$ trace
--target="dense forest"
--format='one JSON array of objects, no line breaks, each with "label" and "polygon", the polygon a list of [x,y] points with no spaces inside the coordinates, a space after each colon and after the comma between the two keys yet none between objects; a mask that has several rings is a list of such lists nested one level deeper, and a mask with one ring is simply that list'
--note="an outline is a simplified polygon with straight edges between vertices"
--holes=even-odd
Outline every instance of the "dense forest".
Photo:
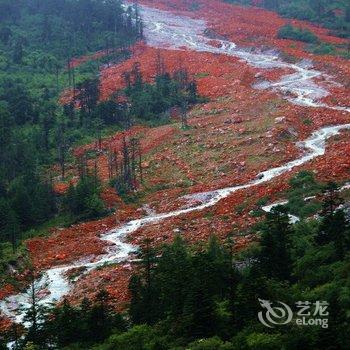
[{"label": "dense forest", "polygon": [[306,20],[321,24],[331,30],[334,35],[347,38],[350,37],[350,5],[348,0],[335,0],[331,1],[323,0],[295,0],[291,1],[285,0],[225,0],[226,2],[237,3],[247,5],[262,6],[267,9],[275,11],[287,18],[294,18],[302,20]]},{"label": "dense forest", "polygon": [[[63,108],[57,102],[59,95],[64,88],[84,89],[87,85],[97,89],[97,79],[98,67],[105,62],[118,61],[128,56],[128,47],[142,36],[142,23],[134,9],[123,8],[119,1],[106,1],[78,0],[56,1],[32,0],[14,1],[0,0],[0,132],[1,136],[0,175],[0,242],[11,241],[14,250],[18,241],[28,229],[46,221],[57,213],[57,204],[52,188],[53,177],[58,175],[48,170],[51,164],[58,162],[63,167],[72,144],[83,140],[89,136],[95,137],[99,123],[98,118],[90,113],[85,113],[83,118],[76,120],[71,119],[71,109],[67,106]],[[99,60],[74,68],[71,64],[73,57],[94,53],[104,49],[108,54]]]},{"label": "dense forest", "polygon": [[[0,0],[0,7],[0,118],[1,149],[0,164],[0,271],[5,271],[8,261],[12,260],[22,240],[41,233],[41,227],[58,224],[67,225],[80,220],[96,218],[108,213],[100,197],[101,185],[96,173],[88,173],[85,159],[79,159],[78,167],[81,178],[77,186],[70,186],[67,194],[59,199],[53,190],[53,183],[59,178],[65,180],[67,164],[76,161],[72,156],[71,152],[75,145],[83,144],[96,139],[100,140],[104,134],[127,129],[136,122],[156,125],[169,122],[171,108],[180,108],[184,126],[189,105],[203,101],[198,97],[196,84],[183,68],[171,75],[165,69],[160,55],[154,58],[159,68],[154,83],[146,83],[142,76],[139,63],[135,63],[131,71],[123,74],[126,88],[116,92],[108,101],[100,101],[99,68],[104,65],[120,62],[130,56],[130,46],[137,40],[143,38],[143,26],[137,6],[123,7],[119,1],[97,1],[87,0],[49,1],[31,0],[14,3],[10,1]],[[113,174],[112,184],[121,196],[137,186],[134,159],[123,156],[121,172]],[[75,65],[73,58],[96,53],[104,53],[92,60]],[[63,106],[58,100],[64,88],[73,91],[73,97]]]},{"label": "dense forest", "polygon": [[[121,314],[114,311],[109,294],[103,290],[98,292],[94,300],[84,299],[80,305],[71,305],[66,299],[60,307],[44,308],[37,305],[40,298],[33,286],[32,305],[25,318],[30,326],[24,338],[20,338],[21,329],[14,327],[6,339],[15,341],[16,349],[31,349],[158,350],[177,349],[206,350],[348,349],[350,345],[348,334],[349,328],[347,311],[350,307],[349,290],[349,274],[350,230],[344,210],[338,208],[343,201],[338,188],[333,182],[323,186],[315,181],[312,173],[302,172],[291,180],[288,195],[290,202],[289,207],[277,206],[254,228],[260,239],[260,244],[254,244],[242,252],[236,252],[234,238],[230,235],[220,244],[214,233],[209,242],[190,245],[180,236],[176,236],[172,244],[154,249],[151,241],[145,241],[139,253],[139,260],[129,284],[131,299],[128,309]],[[275,301],[284,300],[291,307],[305,301],[314,315],[318,314],[326,321],[316,326],[297,326],[292,322],[271,329],[259,323],[257,315],[261,309],[258,299]],[[327,311],[320,312],[310,300],[327,301],[329,305]],[[295,224],[290,224],[289,211],[302,216],[302,220]],[[312,194],[318,198],[316,202],[306,202],[303,198]],[[310,219],[310,213],[321,213],[318,219]]]},{"label": "dense forest", "polygon": [[[350,237],[349,210],[344,205],[350,198],[350,189],[341,190],[336,183],[318,183],[313,172],[303,171],[291,178],[288,189],[283,193],[288,200],[288,204],[276,206],[267,214],[263,208],[270,199],[262,198],[248,214],[259,219],[248,231],[257,240],[240,250],[235,241],[237,229],[220,240],[216,232],[206,241],[189,243],[184,236],[175,232],[171,243],[162,245],[149,239],[143,242],[130,263],[132,274],[128,287],[130,300],[122,310],[116,311],[115,302],[105,289],[97,290],[93,296],[74,303],[66,299],[56,305],[40,305],[43,290],[38,285],[38,275],[32,271],[23,243],[25,239],[42,234],[49,227],[61,227],[102,217],[112,213],[101,198],[102,186],[111,186],[124,202],[131,198],[143,181],[141,147],[138,138],[123,139],[120,153],[104,150],[108,162],[109,184],[103,184],[98,177],[97,160],[94,169],[88,167],[86,158],[78,159],[72,155],[73,147],[95,141],[101,145],[103,136],[140,124],[158,126],[171,122],[171,115],[175,113],[181,129],[187,132],[190,128],[187,118],[190,107],[207,100],[198,94],[196,82],[183,66],[172,72],[166,70],[163,58],[158,54],[151,63],[158,67],[151,82],[142,75],[141,63],[137,62],[122,75],[125,87],[117,91],[108,100],[100,101],[99,71],[102,66],[118,63],[130,57],[132,44],[143,38],[143,25],[137,5],[124,6],[117,0],[0,0],[0,287],[16,280],[7,273],[13,265],[18,272],[26,271],[30,303],[22,324],[13,324],[6,334],[0,334],[0,350],[6,349],[10,341],[14,350],[47,350],[51,349],[80,350],[292,350],[341,350],[350,349],[349,326],[350,294]],[[349,38],[350,6],[348,1],[300,0],[224,0],[228,2],[265,7],[289,18],[305,19],[326,26],[335,35]],[[322,317],[323,323],[306,327],[298,325],[295,319],[276,316],[276,323],[270,328],[259,321],[258,316],[270,302],[277,306],[279,301],[287,303],[296,314],[298,307],[308,307],[307,321],[315,315]],[[298,40],[319,48],[319,39],[310,31],[287,24],[278,31],[277,38]],[[58,195],[54,190],[54,182],[68,180],[67,169],[73,162],[79,175],[76,183],[70,182],[66,193]],[[91,56],[97,52],[99,56],[76,65],[74,58]],[[63,90],[72,94],[69,101],[60,100]],[[299,219],[291,223],[291,215]]]}]

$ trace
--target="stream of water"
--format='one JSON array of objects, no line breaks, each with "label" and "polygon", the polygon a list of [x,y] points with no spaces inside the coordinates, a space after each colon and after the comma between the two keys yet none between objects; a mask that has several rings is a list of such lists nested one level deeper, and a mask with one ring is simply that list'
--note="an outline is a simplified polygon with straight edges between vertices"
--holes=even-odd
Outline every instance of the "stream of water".
[{"label": "stream of water", "polygon": [[[256,88],[270,88],[280,93],[293,103],[310,107],[325,107],[350,113],[350,108],[328,106],[318,101],[328,94],[327,90],[313,80],[323,74],[313,69],[310,62],[302,62],[298,64],[291,64],[281,61],[277,54],[272,52],[266,53],[254,52],[237,48],[235,44],[224,40],[220,40],[221,47],[217,48],[211,45],[208,38],[203,34],[207,24],[203,21],[171,14],[171,13],[142,6],[141,14],[145,24],[145,34],[149,45],[156,47],[179,49],[183,47],[194,50],[235,56],[240,58],[249,64],[262,69],[291,68],[296,72],[285,76],[279,81],[274,83],[265,82]],[[94,261],[78,261],[65,266],[53,267],[43,272],[41,277],[35,282],[36,288],[48,291],[38,302],[44,305],[59,301],[63,296],[68,294],[72,286],[65,273],[74,268],[84,268],[84,274],[107,263],[117,263],[127,260],[129,255],[138,248],[125,242],[126,237],[131,233],[146,225],[191,212],[198,211],[213,206],[222,199],[237,191],[255,186],[269,181],[282,174],[315,158],[324,154],[325,150],[326,140],[345,129],[350,129],[350,124],[323,127],[316,131],[307,139],[297,144],[303,151],[300,157],[281,166],[273,168],[263,172],[254,180],[248,183],[203,193],[198,193],[187,196],[187,199],[194,199],[199,200],[200,204],[187,208],[164,213],[150,215],[140,219],[130,221],[118,228],[112,230],[101,236],[101,240],[112,243],[106,254],[96,257]],[[3,314],[18,322],[22,322],[25,311],[30,305],[29,292],[24,292],[9,297],[0,302],[0,308]]]}]

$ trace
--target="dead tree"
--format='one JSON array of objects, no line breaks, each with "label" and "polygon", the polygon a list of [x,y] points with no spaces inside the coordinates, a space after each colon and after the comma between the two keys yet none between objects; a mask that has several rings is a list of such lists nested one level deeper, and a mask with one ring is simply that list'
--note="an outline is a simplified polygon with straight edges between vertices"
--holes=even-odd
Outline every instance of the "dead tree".
[{"label": "dead tree", "polygon": [[141,66],[140,62],[135,62],[132,67],[131,72],[132,82],[135,88],[139,88],[141,87],[143,83],[143,79],[141,71]]},{"label": "dead tree", "polygon": [[71,65],[71,59],[72,58],[68,57],[67,64],[68,75],[68,79],[69,87],[71,87],[72,83]]},{"label": "dead tree", "polygon": [[136,190],[138,186],[138,183],[143,181],[142,169],[141,162],[142,164],[140,141],[136,138],[131,138],[129,141],[125,136],[122,141],[122,148],[120,154],[120,162],[118,167],[118,155],[115,151],[113,156],[111,153],[108,158],[109,166],[109,174],[113,177],[113,168],[115,171],[117,182],[116,186],[120,186],[123,190],[127,191]]},{"label": "dead tree", "polygon": [[78,172],[79,178],[81,178],[87,175],[87,157],[86,153],[83,153],[83,154],[77,157],[77,162]]},{"label": "dead tree", "polygon": [[76,84],[75,73],[75,69],[76,68],[72,67],[72,78],[73,94],[73,100],[75,100],[76,96]]},{"label": "dead tree", "polygon": [[159,76],[163,76],[166,72],[165,64],[164,59],[161,54],[160,50],[157,50],[156,63],[156,75]]},{"label": "dead tree", "polygon": [[188,123],[187,114],[188,106],[187,102],[183,102],[181,105],[181,121],[182,127],[183,129],[188,127]]},{"label": "dead tree", "polygon": [[140,177],[140,181],[142,184],[143,180],[142,163],[142,154],[141,143],[139,139],[138,140],[137,147],[137,151],[136,153],[138,157],[138,168]]},{"label": "dead tree", "polygon": [[39,293],[46,287],[38,277],[37,273],[32,269],[29,276],[30,278],[30,286],[27,293],[28,295],[28,306],[25,311],[24,321],[29,324],[26,340],[31,341],[37,343],[41,336],[42,328],[45,317],[47,312],[47,308],[42,305],[42,298]]},{"label": "dead tree", "polygon": [[61,177],[63,181],[65,177],[65,170],[66,155],[69,147],[67,142],[65,133],[66,131],[66,127],[64,122],[63,121],[59,123],[57,131],[57,143],[58,159],[61,170]]},{"label": "dead tree", "polygon": [[114,154],[109,150],[111,149],[108,149],[107,154],[108,173],[108,177],[110,181],[113,177],[113,167],[114,161],[113,163]]},{"label": "dead tree", "polygon": [[127,71],[126,71],[121,74],[123,75],[121,75],[124,80],[126,87],[129,88],[131,87],[131,73]]},{"label": "dead tree", "polygon": [[118,165],[118,154],[115,148],[114,150],[114,158],[113,156],[114,164],[115,172],[116,176],[117,176],[119,168]]}]

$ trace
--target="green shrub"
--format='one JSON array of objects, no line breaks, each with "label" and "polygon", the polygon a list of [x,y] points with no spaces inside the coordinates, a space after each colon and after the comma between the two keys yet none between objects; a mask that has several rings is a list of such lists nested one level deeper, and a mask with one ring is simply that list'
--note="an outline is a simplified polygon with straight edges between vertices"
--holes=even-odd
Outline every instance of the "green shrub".
[{"label": "green shrub", "polygon": [[318,45],[314,46],[311,48],[311,52],[318,55],[329,55],[334,53],[336,49],[335,48],[333,45],[325,43],[321,43]]},{"label": "green shrub", "polygon": [[274,350],[281,349],[282,347],[282,338],[280,334],[255,333],[250,333],[246,340],[250,350]]},{"label": "green shrub", "polygon": [[296,18],[302,20],[308,20],[315,19],[315,14],[313,10],[308,6],[304,3],[298,3],[292,2],[289,4],[282,5],[279,12],[285,17],[292,18]]},{"label": "green shrub", "polygon": [[317,36],[309,30],[295,27],[289,24],[287,24],[279,29],[277,36],[278,38],[283,39],[288,39],[300,41],[308,43],[317,43],[319,40]]},{"label": "green shrub", "polygon": [[156,336],[154,330],[150,327],[146,325],[139,325],[135,326],[128,331],[124,333],[111,336],[108,341],[104,344],[95,348],[95,350],[111,350],[115,349],[122,350],[144,350],[149,349],[151,344],[155,341]]},{"label": "green shrub", "polygon": [[100,197],[101,189],[99,180],[97,177],[86,175],[81,178],[76,186],[70,185],[68,190],[63,201],[65,211],[73,216],[78,220],[91,219],[100,217],[106,214],[106,209],[102,200]]},{"label": "green shrub", "polygon": [[313,173],[308,171],[302,171],[291,179],[289,183],[291,187],[288,194],[288,202],[287,206],[291,213],[300,217],[305,218],[310,216],[316,213],[321,207],[320,203],[315,200],[305,201],[305,198],[308,197],[315,196],[320,190],[320,186],[315,179]]},{"label": "green shrub", "polygon": [[232,344],[231,344],[227,342],[224,343],[219,337],[216,336],[211,338],[205,339],[201,339],[192,343],[188,345],[187,349],[190,350],[224,350],[233,349]]}]

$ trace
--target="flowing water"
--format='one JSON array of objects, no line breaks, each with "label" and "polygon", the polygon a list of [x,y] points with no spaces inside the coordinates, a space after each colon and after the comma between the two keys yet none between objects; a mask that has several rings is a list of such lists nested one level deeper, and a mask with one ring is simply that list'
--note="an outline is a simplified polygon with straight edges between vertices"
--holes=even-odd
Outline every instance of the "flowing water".
[{"label": "flowing water", "polygon": [[[262,69],[271,69],[282,68],[293,69],[294,73],[282,77],[280,81],[272,83],[266,82],[255,87],[258,88],[268,88],[280,93],[293,103],[310,107],[323,107],[350,112],[350,108],[328,106],[318,101],[328,94],[327,90],[316,83],[314,79],[322,76],[328,79],[323,73],[313,69],[311,63],[304,61],[299,64],[290,64],[282,61],[276,53],[270,52],[266,53],[249,51],[237,48],[235,44],[224,40],[219,40],[222,46],[218,47],[210,46],[210,39],[206,37],[204,33],[206,26],[204,21],[176,15],[163,11],[141,6],[141,12],[145,25],[145,33],[148,44],[152,46],[179,50],[184,47],[193,50],[236,56],[253,66]],[[269,181],[282,174],[315,158],[324,154],[326,140],[345,129],[350,129],[350,124],[324,127],[315,132],[307,139],[297,144],[304,152],[299,158],[279,167],[272,168],[259,174],[256,179],[248,183],[237,186],[186,196],[188,200],[194,199],[201,204],[165,213],[152,214],[140,219],[131,221],[102,235],[100,239],[113,244],[108,249],[107,253],[90,261],[78,261],[65,266],[53,267],[43,272],[42,277],[35,281],[35,288],[47,291],[40,299],[39,303],[45,305],[56,302],[69,292],[72,286],[65,274],[68,271],[74,268],[84,268],[83,274],[107,263],[113,263],[125,261],[128,256],[138,248],[125,242],[126,237],[131,233],[146,225],[191,212],[198,211],[213,206],[222,199],[237,191],[255,186]],[[0,308],[3,313],[17,322],[21,322],[26,309],[30,306],[29,297],[29,291],[11,296],[0,302]]]},{"label": "flowing water", "polygon": [[[261,69],[293,69],[294,73],[286,75],[278,82],[271,83],[267,81],[262,82],[256,85],[256,88],[265,89],[271,89],[275,91],[280,92],[290,101],[296,104],[312,107],[326,107],[326,105],[316,101],[328,95],[328,91],[323,87],[319,86],[313,79],[323,77],[326,81],[330,81],[330,77],[312,68],[312,62],[304,60],[297,64],[293,64],[282,61],[279,57],[278,53],[273,51],[261,52],[239,48],[232,42],[220,39],[215,39],[219,47],[211,45],[212,40],[205,35],[206,23],[205,21],[177,15],[145,6],[141,6],[141,15],[145,25],[144,31],[148,45],[159,48],[163,48],[180,49],[184,47],[196,51],[207,52],[228,55],[240,58],[248,64]],[[346,110],[344,107],[334,107],[335,109]]]}]

